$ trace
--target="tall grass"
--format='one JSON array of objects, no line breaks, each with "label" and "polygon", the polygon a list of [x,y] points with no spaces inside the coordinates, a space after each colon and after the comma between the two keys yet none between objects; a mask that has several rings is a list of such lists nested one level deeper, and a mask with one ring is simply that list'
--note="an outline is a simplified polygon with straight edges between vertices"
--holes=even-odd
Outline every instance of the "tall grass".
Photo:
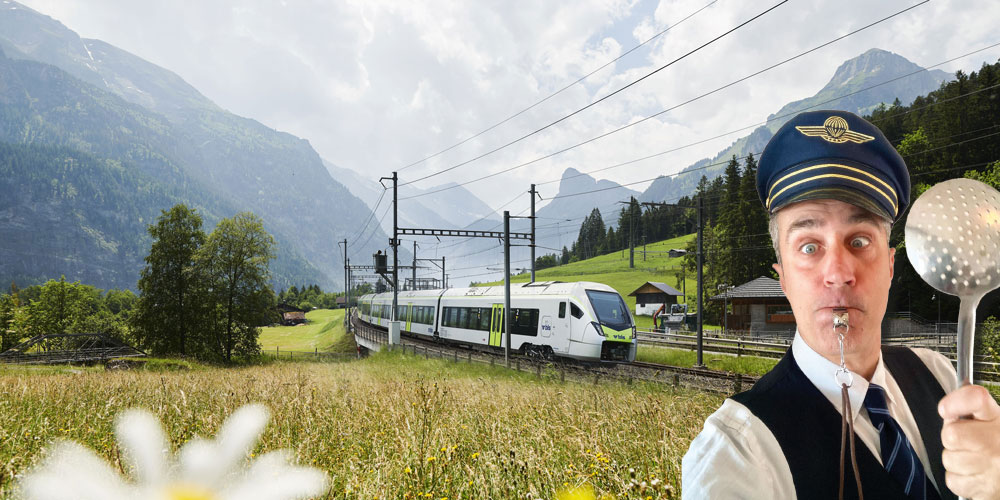
[{"label": "tall grass", "polygon": [[100,372],[81,369],[66,373],[20,369],[0,372],[0,497],[9,498],[14,477],[37,462],[45,445],[55,439],[70,438],[81,442],[122,468],[112,429],[114,417],[127,407],[145,407],[161,417],[174,450],[194,436],[213,436],[226,416],[248,401],[265,403],[274,416],[255,453],[282,448],[292,449],[298,463],[316,466],[329,474],[332,486],[325,498],[349,499],[390,498],[552,498],[558,490],[588,482],[598,493],[623,498],[679,498],[680,459],[707,416],[721,404],[720,396],[653,386],[598,385],[560,382],[555,378],[440,360],[428,360],[397,353],[384,353],[359,362],[334,363],[274,363],[264,366],[229,369],[206,367],[180,372]]}]

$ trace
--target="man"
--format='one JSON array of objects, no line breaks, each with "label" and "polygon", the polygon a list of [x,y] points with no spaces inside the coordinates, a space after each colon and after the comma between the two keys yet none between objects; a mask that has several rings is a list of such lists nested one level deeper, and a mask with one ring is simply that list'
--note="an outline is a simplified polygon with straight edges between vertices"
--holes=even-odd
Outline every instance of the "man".
[{"label": "man", "polygon": [[[841,482],[841,427],[844,407],[837,374],[841,361],[841,346],[833,324],[834,310],[847,309],[848,322],[842,358],[853,379],[848,388],[861,490],[867,499],[1000,498],[1000,407],[983,387],[967,386],[953,392],[956,375],[948,359],[931,350],[882,347],[880,325],[885,312],[892,277],[895,249],[888,246],[890,227],[905,212],[909,199],[909,176],[902,158],[876,127],[851,113],[839,111],[803,112],[779,129],[761,155],[757,181],[758,194],[770,214],[770,230],[778,261],[774,266],[798,324],[791,348],[777,366],[748,391],[731,397],[709,418],[682,461],[683,498],[837,498]],[[848,449],[843,484],[845,498],[859,497]]]}]

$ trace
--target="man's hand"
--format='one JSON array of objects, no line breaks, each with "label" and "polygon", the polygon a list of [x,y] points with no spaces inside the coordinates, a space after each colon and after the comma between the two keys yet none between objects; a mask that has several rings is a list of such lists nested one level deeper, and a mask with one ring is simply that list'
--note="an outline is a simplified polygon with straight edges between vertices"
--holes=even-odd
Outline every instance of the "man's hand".
[{"label": "man's hand", "polygon": [[[957,495],[978,500],[1000,499],[1000,406],[983,386],[966,385],[944,397],[939,403],[938,410],[944,421],[941,437],[943,446],[942,462],[946,470],[946,482],[949,489]],[[968,421],[959,418],[963,416],[972,416]]]}]

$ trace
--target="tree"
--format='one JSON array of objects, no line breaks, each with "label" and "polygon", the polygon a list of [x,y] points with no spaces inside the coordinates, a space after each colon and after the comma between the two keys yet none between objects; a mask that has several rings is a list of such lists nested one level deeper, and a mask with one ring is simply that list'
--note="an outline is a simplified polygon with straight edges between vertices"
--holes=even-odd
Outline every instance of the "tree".
[{"label": "tree", "polygon": [[7,350],[19,343],[20,339],[14,328],[15,315],[19,307],[16,294],[12,295],[4,294],[0,296],[0,353]]},{"label": "tree", "polygon": [[30,324],[34,335],[51,334],[76,333],[81,332],[71,332],[71,326],[85,315],[84,297],[79,282],[67,283],[63,275],[59,281],[50,280],[42,286],[38,300],[32,302],[29,307]]},{"label": "tree", "polygon": [[230,219],[223,219],[208,237],[205,243],[197,252],[196,261],[203,280],[206,303],[212,305],[208,315],[207,332],[207,346],[212,355],[230,363],[234,355],[250,355],[259,353],[259,326],[268,323],[275,303],[275,296],[268,283],[270,278],[269,263],[275,257],[274,238],[264,230],[262,220],[251,212],[243,212]]},{"label": "tree", "polygon": [[200,277],[194,263],[195,254],[206,238],[202,228],[202,218],[197,212],[183,204],[177,204],[168,211],[162,211],[155,225],[150,225],[147,230],[153,239],[149,255],[145,259],[146,265],[141,272],[138,287],[141,293],[132,322],[140,345],[152,351],[154,355],[173,354],[191,354],[193,334],[199,323],[199,309],[202,305],[195,296]]}]

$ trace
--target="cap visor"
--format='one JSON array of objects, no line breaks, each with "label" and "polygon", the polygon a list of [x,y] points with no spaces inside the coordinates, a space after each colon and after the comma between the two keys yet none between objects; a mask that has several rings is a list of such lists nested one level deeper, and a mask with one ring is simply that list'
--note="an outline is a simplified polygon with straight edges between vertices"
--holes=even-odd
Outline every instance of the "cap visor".
[{"label": "cap visor", "polygon": [[850,189],[839,187],[826,187],[808,190],[788,199],[779,206],[772,207],[771,213],[775,213],[782,208],[791,204],[803,201],[826,199],[833,199],[841,201],[857,206],[875,214],[889,221],[893,221],[893,217],[880,205],[873,200],[866,194]]}]

